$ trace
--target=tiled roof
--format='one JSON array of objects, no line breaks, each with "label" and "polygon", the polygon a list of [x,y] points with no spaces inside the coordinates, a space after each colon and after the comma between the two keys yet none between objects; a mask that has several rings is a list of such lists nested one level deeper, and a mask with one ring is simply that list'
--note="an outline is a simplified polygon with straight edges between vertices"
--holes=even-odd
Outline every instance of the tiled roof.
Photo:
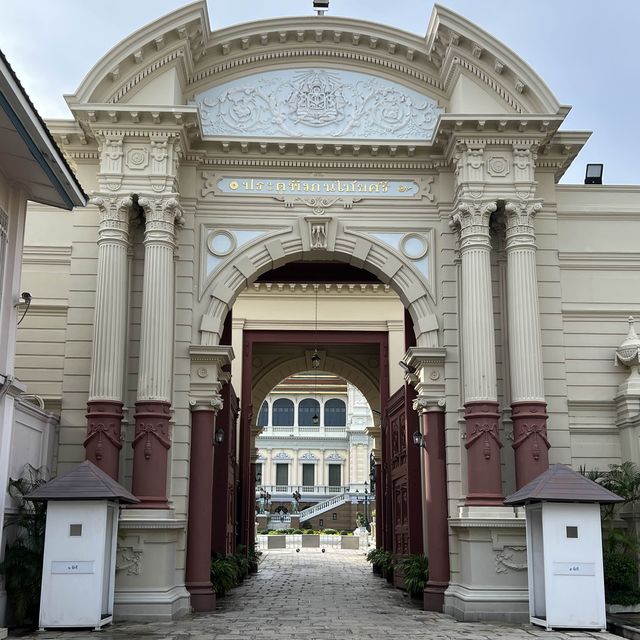
[{"label": "tiled roof", "polygon": [[555,464],[519,490],[505,499],[504,504],[514,506],[537,502],[570,502],[593,503],[609,503],[622,502],[623,499],[577,472],[568,466],[561,464]]},{"label": "tiled roof", "polygon": [[41,486],[26,497],[31,500],[37,501],[60,500],[119,500],[126,503],[136,503],[140,500],[90,461],[85,461],[76,467]]}]

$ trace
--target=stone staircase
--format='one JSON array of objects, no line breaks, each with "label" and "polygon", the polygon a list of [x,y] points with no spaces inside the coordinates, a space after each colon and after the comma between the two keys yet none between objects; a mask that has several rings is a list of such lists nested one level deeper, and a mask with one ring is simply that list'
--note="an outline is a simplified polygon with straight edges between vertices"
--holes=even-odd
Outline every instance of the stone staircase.
[{"label": "stone staircase", "polygon": [[349,493],[342,493],[325,500],[299,512],[300,520],[301,523],[325,512],[329,510],[337,507],[347,502],[349,498]]}]

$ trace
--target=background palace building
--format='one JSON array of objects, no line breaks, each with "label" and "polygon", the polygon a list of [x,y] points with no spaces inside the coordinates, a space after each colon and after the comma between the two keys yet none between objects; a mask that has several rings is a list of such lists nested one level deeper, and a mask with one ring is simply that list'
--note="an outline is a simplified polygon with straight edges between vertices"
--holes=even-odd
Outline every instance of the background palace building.
[{"label": "background palace building", "polygon": [[[436,5],[424,37],[369,22],[326,16],[272,19],[211,31],[205,2],[194,2],[134,32],[95,63],[68,103],[73,118],[46,123],[90,200],[33,197],[27,209],[21,289],[34,297],[17,333],[15,375],[42,406],[0,416],[14,421],[10,458],[0,456],[3,483],[29,462],[59,475],[87,458],[132,491],[142,502],[121,511],[114,611],[119,619],[169,618],[216,606],[208,574],[210,555],[253,542],[261,492],[289,507],[292,492],[299,489],[304,507],[339,493],[347,504],[375,484],[376,543],[397,555],[426,552],[430,569],[423,605],[466,620],[528,620],[525,526],[522,510],[503,506],[503,498],[556,462],[601,469],[626,460],[640,462],[640,341],[627,317],[640,313],[640,187],[558,184],[590,134],[561,129],[569,107],[560,104],[528,64],[490,35],[447,9]],[[1,243],[15,237],[11,217]],[[2,326],[16,312],[10,299]],[[418,430],[426,447],[413,444]]]}]

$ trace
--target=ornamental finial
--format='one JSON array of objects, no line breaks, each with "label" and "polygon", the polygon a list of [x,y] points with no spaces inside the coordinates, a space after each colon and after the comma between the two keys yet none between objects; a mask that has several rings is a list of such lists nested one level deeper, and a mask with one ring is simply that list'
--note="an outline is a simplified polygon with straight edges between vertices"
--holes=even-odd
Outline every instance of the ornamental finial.
[{"label": "ornamental finial", "polygon": [[628,319],[629,328],[627,336],[621,345],[617,348],[615,356],[615,364],[619,362],[629,367],[640,365],[640,339],[637,334],[635,328],[635,320],[633,316],[629,316]]}]

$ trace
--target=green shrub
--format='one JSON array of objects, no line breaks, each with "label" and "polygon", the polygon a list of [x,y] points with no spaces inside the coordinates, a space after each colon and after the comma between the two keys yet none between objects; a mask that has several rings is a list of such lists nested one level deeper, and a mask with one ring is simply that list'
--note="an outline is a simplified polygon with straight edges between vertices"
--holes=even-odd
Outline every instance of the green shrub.
[{"label": "green shrub", "polygon": [[340,535],[353,535],[353,532],[344,529],[340,531]]},{"label": "green shrub", "polygon": [[39,614],[46,514],[46,502],[30,502],[24,497],[46,482],[44,478],[46,472],[44,468],[38,469],[26,464],[23,476],[18,479],[10,479],[8,489],[17,506],[17,512],[6,517],[5,526],[13,531],[14,539],[6,548],[4,561],[0,565],[0,575],[4,576],[9,608],[13,613],[16,625],[37,624]]},{"label": "green shrub", "polygon": [[312,526],[311,521],[307,520],[301,524],[302,529],[309,530],[313,529],[312,528]]},{"label": "green shrub", "polygon": [[316,535],[316,533],[314,530],[310,529],[303,531],[303,534],[308,535]]},{"label": "green shrub", "polygon": [[238,583],[238,571],[236,562],[232,558],[223,556],[220,553],[213,556],[211,563],[211,580],[217,596],[222,597]]},{"label": "green shrub", "polygon": [[337,535],[338,533],[338,531],[334,529],[330,528],[325,528],[323,532],[326,535]]},{"label": "green shrub", "polygon": [[366,557],[367,561],[371,562],[375,570],[376,570],[386,576],[393,568],[393,556],[391,552],[376,548],[368,552]]},{"label": "green shrub", "polygon": [[248,575],[249,571],[249,562],[248,558],[244,555],[245,547],[242,545],[238,545],[238,549],[237,553],[227,557],[235,563],[238,581],[242,580]]},{"label": "green shrub", "polygon": [[249,547],[247,557],[249,565],[249,571],[253,573],[257,572],[258,570],[259,559],[262,554],[262,552],[258,550],[255,543]]},{"label": "green shrub", "polygon": [[293,528],[292,533],[296,535],[302,534],[304,533],[302,529],[294,529]]},{"label": "green shrub", "polygon": [[423,591],[428,579],[428,560],[426,556],[422,554],[414,554],[405,557],[398,562],[398,566],[403,574],[405,588],[412,597],[422,597]]}]

